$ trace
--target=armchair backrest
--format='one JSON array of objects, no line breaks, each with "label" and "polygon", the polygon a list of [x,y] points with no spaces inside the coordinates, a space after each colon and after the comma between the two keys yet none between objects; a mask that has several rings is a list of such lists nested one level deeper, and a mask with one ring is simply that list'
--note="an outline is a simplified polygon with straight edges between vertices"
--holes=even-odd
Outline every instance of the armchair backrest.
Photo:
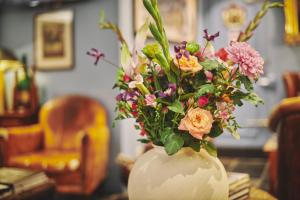
[{"label": "armchair backrest", "polygon": [[295,97],[300,95],[300,72],[285,72],[283,76],[283,78],[285,86],[286,93],[287,97]]},{"label": "armchair backrest", "polygon": [[85,131],[91,128],[95,128],[100,127],[107,126],[107,116],[104,107],[95,100],[91,98],[78,95],[71,95],[57,98],[46,103],[42,108],[40,112],[40,123],[44,131],[44,145],[46,149],[76,150],[81,149],[82,137],[89,132]]},{"label": "armchair backrest", "polygon": [[269,127],[274,131],[277,131],[279,135],[278,142],[278,169],[277,173],[278,181],[277,191],[279,200],[296,200],[300,199],[300,193],[299,189],[300,187],[300,156],[300,97],[295,97],[293,98],[287,98],[272,112],[269,123]]}]

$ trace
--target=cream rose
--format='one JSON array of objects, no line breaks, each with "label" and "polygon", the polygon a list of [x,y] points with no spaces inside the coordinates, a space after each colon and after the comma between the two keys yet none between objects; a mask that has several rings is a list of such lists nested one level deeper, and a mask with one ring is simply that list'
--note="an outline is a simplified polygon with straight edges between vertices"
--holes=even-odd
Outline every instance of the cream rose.
[{"label": "cream rose", "polygon": [[192,109],[194,108],[190,109],[184,118],[182,119],[178,128],[180,130],[189,131],[190,134],[194,137],[199,139],[203,139],[202,138],[204,134],[208,134],[212,128],[213,118],[212,114],[209,111],[199,108]]},{"label": "cream rose", "polygon": [[179,67],[182,71],[191,72],[196,72],[202,70],[203,67],[198,63],[198,61],[197,57],[193,56],[189,56],[189,58],[187,58],[184,56],[183,56],[179,59],[174,59],[174,62],[177,67]]}]

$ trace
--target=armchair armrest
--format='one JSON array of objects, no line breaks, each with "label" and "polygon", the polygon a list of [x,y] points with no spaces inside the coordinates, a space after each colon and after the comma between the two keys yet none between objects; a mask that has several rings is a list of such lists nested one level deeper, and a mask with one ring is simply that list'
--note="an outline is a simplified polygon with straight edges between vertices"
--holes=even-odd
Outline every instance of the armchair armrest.
[{"label": "armchair armrest", "polygon": [[277,106],[275,108],[272,112],[269,119],[269,127],[272,131],[276,131],[278,125],[282,119],[290,115],[296,114],[300,114],[300,97],[291,97],[293,98],[289,98],[285,99]]},{"label": "armchair armrest", "polygon": [[35,151],[41,149],[43,145],[43,135],[41,127],[38,125],[29,125],[31,126],[13,127],[8,128],[4,129],[1,129],[0,134],[0,143],[2,147],[2,152],[4,159],[4,163],[7,163],[9,157],[21,154]]},{"label": "armchair armrest", "polygon": [[82,163],[81,167],[81,171],[84,190],[87,194],[92,191],[98,186],[99,182],[103,180],[106,177],[107,171],[106,171],[109,158],[109,128],[106,126],[98,127],[89,128],[86,133],[82,140],[81,163]]}]

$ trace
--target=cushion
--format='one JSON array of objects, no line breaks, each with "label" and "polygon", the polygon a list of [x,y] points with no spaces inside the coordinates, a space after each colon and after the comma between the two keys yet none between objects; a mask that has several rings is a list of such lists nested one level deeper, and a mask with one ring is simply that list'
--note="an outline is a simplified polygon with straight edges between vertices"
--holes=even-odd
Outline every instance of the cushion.
[{"label": "cushion", "polygon": [[74,151],[68,151],[52,150],[48,150],[46,151],[36,152],[32,153],[24,154],[17,156],[11,157],[8,162],[8,165],[12,167],[31,168],[31,169],[40,170],[53,173],[71,171],[75,171],[79,169],[80,163],[80,152]]}]

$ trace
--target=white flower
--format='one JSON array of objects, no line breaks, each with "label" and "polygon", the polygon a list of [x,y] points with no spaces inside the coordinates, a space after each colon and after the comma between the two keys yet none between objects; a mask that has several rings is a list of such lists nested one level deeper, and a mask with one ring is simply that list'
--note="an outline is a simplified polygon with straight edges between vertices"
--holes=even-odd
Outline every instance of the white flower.
[{"label": "white flower", "polygon": [[136,84],[142,84],[143,82],[143,78],[141,74],[139,74],[134,77],[134,81],[129,82],[128,84],[129,88],[134,89],[132,88],[136,88]]}]

